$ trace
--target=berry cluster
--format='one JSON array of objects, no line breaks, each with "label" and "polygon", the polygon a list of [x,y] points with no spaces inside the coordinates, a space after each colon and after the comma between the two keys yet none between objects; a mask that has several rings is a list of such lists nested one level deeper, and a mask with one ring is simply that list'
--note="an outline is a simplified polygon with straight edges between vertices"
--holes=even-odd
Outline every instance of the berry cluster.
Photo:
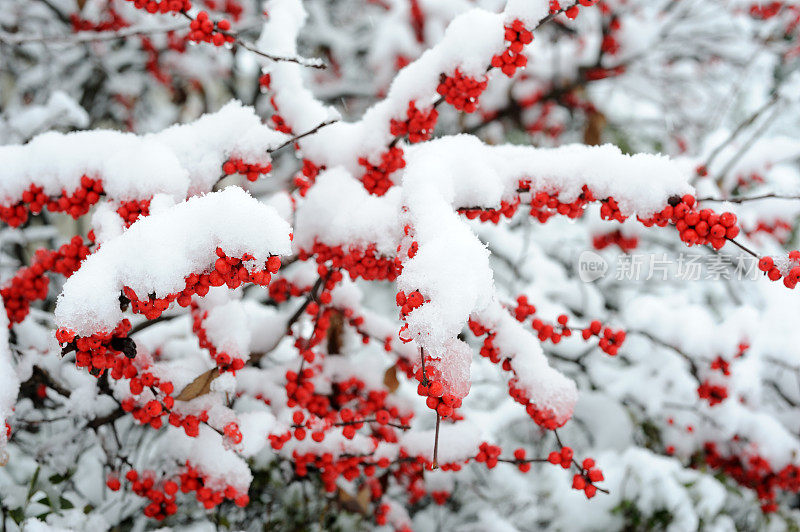
[{"label": "berry cluster", "polygon": [[272,95],[269,100],[271,105],[274,110],[271,120],[273,124],[273,129],[280,132],[288,134],[293,134],[292,128],[279,113],[279,107],[275,99],[275,95]]},{"label": "berry cluster", "polygon": [[788,260],[782,260],[782,265],[776,265],[775,261],[772,257],[766,256],[759,259],[758,268],[762,271],[766,273],[768,278],[772,281],[776,281],[782,278],[784,285],[788,288],[793,289],[800,280],[800,251],[794,250],[788,254]]},{"label": "berry cluster", "polygon": [[386,441],[397,442],[397,436],[390,424],[395,419],[401,424],[397,428],[406,428],[414,413],[409,412],[401,412],[398,407],[387,404],[388,392],[384,390],[369,389],[365,382],[354,376],[333,380],[329,383],[331,392],[317,393],[314,383],[315,373],[313,369],[307,367],[297,372],[287,370],[285,387],[288,400],[287,406],[303,408],[309,415],[302,410],[296,410],[293,414],[293,423],[292,429],[283,434],[273,434],[269,436],[273,448],[279,451],[289,439],[304,440],[310,430],[312,440],[319,442],[324,440],[328,431],[341,429],[342,435],[347,439],[353,439],[358,431],[368,424],[373,438]]},{"label": "berry cluster", "polygon": [[523,22],[519,20],[514,20],[511,25],[505,27],[505,40],[508,44],[507,48],[502,54],[494,56],[491,61],[492,67],[500,68],[505,75],[512,78],[517,69],[527,66],[527,57],[522,54],[524,47],[533,41],[533,33],[526,29]]},{"label": "berry cluster", "polygon": [[74,236],[68,243],[64,244],[56,251],[41,249],[36,251],[30,266],[21,268],[5,285],[0,291],[10,324],[22,322],[29,313],[31,301],[46,299],[48,292],[49,280],[45,273],[50,271],[69,277],[80,267],[80,262],[88,256],[90,252],[80,236]]},{"label": "berry cluster", "polygon": [[517,467],[521,472],[526,473],[530,471],[531,467],[531,462],[526,460],[526,452],[523,448],[519,448],[514,451],[515,460],[517,463]]},{"label": "berry cluster", "polygon": [[723,402],[728,396],[727,388],[724,386],[716,384],[712,384],[709,380],[705,380],[698,387],[697,391],[699,398],[706,400],[709,404],[712,407]]},{"label": "berry cluster", "polygon": [[191,311],[193,322],[192,329],[198,339],[200,347],[207,350],[221,372],[229,371],[234,372],[243,368],[245,363],[243,359],[220,350],[211,342],[203,325],[203,321],[207,318],[209,312],[200,310],[199,306],[194,301],[191,305]]},{"label": "berry cluster", "polygon": [[759,220],[754,228],[745,232],[748,237],[750,237],[758,233],[765,233],[773,236],[777,242],[783,245],[787,243],[791,235],[792,229],[792,225],[786,221],[779,218],[771,223]]},{"label": "berry cluster", "polygon": [[[561,202],[558,198],[558,193],[549,193],[542,191],[533,194],[530,203],[530,215],[535,218],[541,223],[545,223],[548,219],[556,214],[564,215],[574,219],[583,215],[586,205],[596,199],[591,191],[584,185],[581,193],[574,201],[567,203]],[[519,184],[519,190],[524,191],[529,191],[531,184],[530,180],[522,180]],[[601,207],[601,217],[604,211]],[[609,204],[605,203],[603,207]]]},{"label": "berry cluster", "polygon": [[548,340],[557,345],[563,337],[570,337],[572,334],[572,330],[567,326],[568,320],[568,315],[562,314],[557,319],[557,324],[548,324],[537,318],[534,318],[531,323],[532,327],[537,333],[538,339],[543,342]]},{"label": "berry cluster", "polygon": [[262,175],[268,174],[272,169],[271,163],[262,164],[256,163],[245,163],[242,159],[236,158],[231,158],[223,164],[223,172],[227,175],[231,175],[237,173],[246,177],[248,181],[255,182]]},{"label": "berry cluster", "polygon": [[281,277],[274,277],[268,288],[270,297],[275,303],[282,303],[287,301],[292,297],[297,297],[311,290],[312,286],[301,287],[292,283],[285,278]]},{"label": "berry cluster", "polygon": [[438,117],[438,111],[432,107],[426,112],[421,110],[416,107],[416,101],[410,101],[408,107],[405,120],[391,119],[390,126],[390,130],[391,134],[398,137],[407,135],[409,142],[414,143],[429,140],[433,133]]},{"label": "berry cluster", "polygon": [[430,494],[435,504],[440,505],[444,505],[450,497],[450,492],[441,490],[443,491],[432,491]]},{"label": "berry cluster", "polygon": [[[658,226],[663,227],[670,223],[674,224],[679,232],[681,240],[690,246],[709,244],[718,250],[725,244],[725,240],[735,238],[739,232],[736,215],[730,212],[716,213],[710,209],[697,210],[695,197],[689,194],[682,196],[671,196],[666,207],[649,218],[636,217],[646,227]],[[570,203],[562,203],[558,198],[558,193],[536,192],[531,199],[531,215],[543,223],[556,213],[575,218],[581,216],[587,203],[596,200],[594,195],[584,184],[581,195]],[[600,216],[604,220],[613,220],[623,222],[627,219],[622,214],[615,198],[609,197],[601,200]],[[519,192],[530,192],[531,180],[520,180],[518,187]]]},{"label": "berry cluster", "polygon": [[717,213],[710,209],[704,209],[698,210],[694,196],[686,194],[682,197],[676,196],[670,197],[665,208],[650,219],[640,220],[647,228],[655,224],[662,227],[671,222],[679,232],[681,240],[690,246],[709,244],[715,249],[720,249],[725,243],[725,239],[733,239],[738,235],[739,231],[735,214],[729,212]]},{"label": "berry cluster", "polygon": [[455,409],[461,407],[461,399],[445,391],[445,384],[440,372],[434,365],[434,360],[426,355],[424,359],[425,363],[413,375],[419,383],[417,389],[417,394],[426,398],[426,405],[431,409],[436,411],[438,415],[444,418],[452,417],[456,414]]},{"label": "berry cluster", "polygon": [[168,421],[170,425],[183,429],[186,435],[190,437],[197,437],[199,434],[199,425],[202,423],[208,423],[208,415],[206,411],[202,411],[199,416],[189,415],[182,415],[173,411],[169,412]]},{"label": "berry cluster", "polygon": [[211,10],[220,10],[230,15],[236,22],[240,19],[244,9],[241,3],[236,0],[225,0],[221,6],[218,5],[218,0],[205,0],[206,7]]},{"label": "berry cluster", "polygon": [[113,7],[109,6],[107,11],[110,18],[96,22],[82,18],[76,13],[70,14],[69,18],[74,32],[89,31],[99,32],[112,31],[117,31],[123,28],[130,26],[130,23],[116,11]]},{"label": "berry cluster", "polygon": [[133,200],[122,202],[116,211],[123,220],[126,228],[131,225],[140,217],[145,217],[149,216],[150,200]]},{"label": "berry cluster", "polygon": [[726,456],[722,454],[715,443],[707,442],[703,449],[703,456],[707,465],[712,468],[720,470],[741,485],[755,491],[757,496],[762,502],[762,511],[768,513],[778,511],[775,503],[776,491],[780,490],[795,493],[800,492],[800,466],[789,464],[778,471],[773,470],[771,464],[764,458],[756,454],[751,454],[747,456],[740,456],[733,454]]},{"label": "berry cluster", "polygon": [[134,8],[144,10],[151,14],[159,13],[163,14],[172,12],[173,13],[188,12],[192,6],[190,0],[127,0],[133,2]]},{"label": "berry cluster", "polygon": [[[425,300],[421,293],[417,290],[416,290],[406,295],[405,293],[401,291],[396,294],[396,302],[399,307],[401,307],[400,316],[403,319],[414,310],[429,300]],[[408,333],[408,324],[404,324],[401,328],[398,335],[399,339],[404,343],[410,343],[413,339]]]},{"label": "berry cluster", "polygon": [[564,469],[569,469],[572,465],[574,454],[572,448],[565,446],[558,451],[553,451],[549,453],[548,458],[548,462],[554,465],[560,465]]},{"label": "berry cluster", "polygon": [[385,194],[394,184],[390,177],[394,172],[405,167],[404,153],[401,148],[394,146],[381,154],[380,159],[380,163],[377,165],[372,164],[366,157],[360,157],[357,162],[365,168],[365,174],[360,178],[366,190],[371,194],[381,196]]},{"label": "berry cluster", "polygon": [[[140,375],[132,377],[129,384],[131,392],[135,395],[139,395],[143,392],[145,387],[154,391],[158,388],[163,395],[161,400],[152,399],[139,405],[133,397],[125,398],[121,403],[121,408],[126,412],[130,412],[134,418],[142,425],[150,425],[154,430],[163,427],[163,416],[171,413],[174,403],[174,399],[171,395],[175,389],[170,381],[161,381],[149,372],[144,372]],[[135,369],[131,364],[131,368]]]},{"label": "berry cluster", "polygon": [[77,337],[74,332],[64,328],[59,328],[56,333],[56,338],[60,344],[66,344],[61,351],[65,354],[75,349],[76,353],[76,366],[89,368],[90,373],[98,377],[104,373],[107,368],[122,373],[128,363],[123,358],[135,358],[136,350],[135,343],[127,335],[131,328],[130,322],[124,318],[112,332],[99,332],[87,337]]},{"label": "berry cluster", "polygon": [[777,15],[785,5],[783,1],[773,1],[771,2],[763,2],[755,3],[750,5],[749,12],[752,17],[764,20],[771,18]]},{"label": "berry cluster", "polygon": [[315,386],[311,380],[314,376],[314,371],[310,368],[305,368],[298,372],[291,371],[287,371],[286,376],[286,383],[285,387],[288,400],[286,406],[291,407],[300,406],[308,408],[315,390]]},{"label": "berry cluster", "polygon": [[221,19],[215,23],[209,17],[207,11],[200,11],[195,18],[190,24],[190,32],[187,37],[188,40],[195,42],[206,42],[214,44],[216,46],[221,46],[227,43],[231,43],[235,41],[235,36],[227,32],[230,30],[231,26],[229,21],[225,19]]},{"label": "berry cluster", "polygon": [[[593,336],[601,338],[598,345],[603,351],[612,356],[616,355],[627,334],[621,330],[616,331],[608,327],[604,327],[600,321],[594,319],[588,326],[581,331],[583,339],[587,340]],[[555,344],[559,343],[563,337],[571,337],[573,330],[568,324],[569,318],[565,313],[558,316],[555,324],[549,324],[536,317],[531,321],[532,328],[536,331],[539,341],[550,341]],[[525,295],[519,295],[516,301],[516,305],[513,309],[514,316],[519,322],[523,322],[536,313],[536,307],[530,303]],[[492,342],[493,335],[489,334],[480,353],[496,363],[500,361],[499,353],[494,353]],[[479,336],[486,333],[486,329],[471,320],[470,327],[474,333]]]},{"label": "berry cluster", "polygon": [[[549,430],[555,430],[566,423],[566,419],[559,421],[556,417],[555,413],[551,409],[541,408],[531,401],[526,390],[518,386],[518,378],[515,376],[508,381],[509,396],[524,407],[529,417],[538,425]],[[513,371],[509,359],[503,360],[503,369],[509,371]]]},{"label": "berry cluster", "polygon": [[185,278],[185,287],[181,292],[170,294],[159,298],[154,294],[150,294],[147,300],[140,300],[134,290],[127,286],[123,288],[124,295],[131,304],[131,308],[134,313],[143,314],[148,319],[158,318],[170,305],[174,300],[182,307],[190,306],[192,295],[205,296],[210,288],[226,285],[232,290],[244,283],[251,283],[263,286],[269,285],[271,274],[279,270],[281,263],[280,258],[272,255],[264,265],[264,270],[253,269],[249,270],[245,263],[253,260],[252,256],[246,254],[239,258],[227,256],[221,248],[216,248],[217,258],[210,273],[191,274]]},{"label": "berry cluster", "polygon": [[294,181],[295,186],[297,186],[299,194],[303,197],[305,196],[308,190],[315,182],[317,176],[323,167],[317,167],[314,163],[307,159],[304,159],[300,175],[295,176]]},{"label": "berry cluster", "polygon": [[638,237],[634,236],[627,237],[622,234],[620,230],[616,230],[609,233],[594,235],[592,242],[595,249],[601,250],[609,246],[614,245],[618,246],[622,251],[626,253],[634,249],[638,246],[639,241]]},{"label": "berry cluster", "polygon": [[421,293],[417,290],[414,291],[407,294],[400,290],[396,295],[396,300],[397,306],[401,307],[401,316],[403,317],[411,313],[415,309],[421,306],[425,301],[425,300]]},{"label": "berry cluster", "polygon": [[292,134],[292,129],[281,115],[277,111],[271,116],[271,120],[273,124],[273,128],[277,131],[288,134]]},{"label": "berry cluster", "polygon": [[370,245],[365,248],[353,246],[346,249],[342,245],[330,246],[316,240],[310,251],[302,250],[298,254],[299,260],[307,260],[310,256],[315,255],[317,263],[321,265],[330,263],[333,269],[343,269],[347,271],[351,279],[363,278],[365,280],[387,280],[392,281],[396,279],[400,272],[400,266],[394,258],[389,258],[379,255],[375,245]]},{"label": "berry cluster", "polygon": [[486,442],[482,442],[479,447],[479,453],[476,455],[475,460],[480,463],[485,463],[488,469],[493,469],[498,463],[502,450],[500,446],[492,445]]},{"label": "berry cluster", "polygon": [[583,460],[581,467],[581,473],[574,474],[572,487],[576,490],[583,491],[589,500],[596,495],[597,489],[594,483],[603,481],[604,477],[602,471],[595,467],[595,461],[591,458],[587,458]]},{"label": "berry cluster", "polygon": [[437,93],[444,97],[445,101],[457,109],[470,113],[474,112],[477,108],[479,97],[487,87],[488,81],[485,75],[480,80],[464,74],[457,68],[452,76],[442,75],[442,79],[437,88]]},{"label": "berry cluster", "polygon": [[501,216],[510,219],[517,211],[521,200],[517,197],[510,201],[502,200],[499,209],[459,208],[458,212],[465,215],[469,219],[478,219],[482,222],[490,222],[495,224],[499,223]]},{"label": "berry cluster", "polygon": [[32,184],[22,195],[21,199],[17,203],[6,206],[0,206],[0,219],[13,227],[18,227],[27,221],[29,213],[38,214],[45,207],[52,212],[63,212],[76,219],[88,212],[92,205],[98,202],[103,191],[103,186],[101,180],[82,175],[80,185],[70,194],[63,188],[60,196],[56,198],[51,198],[44,194],[42,187]]},{"label": "berry cluster", "polygon": [[578,3],[567,8],[562,8],[561,4],[559,0],[550,0],[549,6],[551,15],[558,13],[563,10],[565,15],[570,19],[578,18],[579,10],[578,4],[586,7],[594,5],[598,0],[578,0]]},{"label": "berry cluster", "polygon": [[[144,367],[141,374],[134,365],[132,358],[116,358],[114,367],[111,371],[111,377],[117,380],[124,377],[130,379],[129,386],[130,391],[133,396],[140,396],[145,390],[149,390],[152,394],[153,399],[143,399],[138,401],[133,397],[128,397],[121,402],[121,407],[123,411],[131,413],[133,418],[143,425],[148,425],[155,429],[160,429],[164,424],[164,416],[168,416],[168,423],[175,427],[182,428],[188,437],[198,437],[200,423],[208,423],[209,419],[207,411],[202,411],[199,416],[191,415],[183,415],[173,410],[175,398],[171,395],[175,392],[173,383],[157,377],[145,369],[150,365],[143,362]],[[241,436],[237,423],[229,423],[223,432],[228,440],[235,444],[241,442]],[[138,364],[140,359],[135,359]]]},{"label": "berry cluster", "polygon": [[620,51],[620,43],[614,34],[618,32],[621,28],[621,22],[619,18],[614,15],[609,22],[601,44],[601,50],[604,54],[615,55]]},{"label": "berry cluster", "polygon": [[583,329],[582,334],[583,338],[588,340],[592,336],[596,336],[600,338],[598,345],[604,352],[611,356],[615,356],[626,337],[625,331],[621,330],[614,330],[608,327],[604,327],[600,321],[594,319],[587,328]]},{"label": "berry cluster", "polygon": [[[312,453],[300,453],[293,450],[292,457],[294,462],[295,472],[300,478],[309,475],[309,467],[318,470],[325,490],[330,493],[335,492],[337,488],[336,482],[339,477],[343,477],[346,481],[351,482],[363,474],[369,478],[374,477],[376,468],[362,457],[342,457],[334,458],[332,454],[328,452],[324,453],[320,456],[316,456]],[[378,499],[383,492],[378,491]]]},{"label": "berry cluster", "polygon": [[710,366],[711,369],[720,371],[723,375],[728,376],[730,375],[730,363],[721,356],[717,356],[712,362]]},{"label": "berry cluster", "polygon": [[610,197],[603,200],[600,210],[600,215],[601,219],[609,221],[615,220],[621,223],[625,221],[626,217],[623,216],[617,202],[614,198]]},{"label": "berry cluster", "polygon": [[243,437],[239,427],[236,422],[230,422],[223,427],[223,433],[226,439],[232,444],[236,445],[242,442]]},{"label": "berry cluster", "polygon": [[[234,487],[229,485],[221,490],[213,490],[206,486],[210,480],[187,462],[185,471],[179,475],[178,482],[171,479],[156,480],[154,471],[147,471],[140,473],[134,469],[129,470],[124,477],[131,485],[132,491],[142,497],[147,498],[151,502],[144,508],[144,515],[160,521],[177,512],[176,495],[179,489],[182,493],[195,492],[195,497],[207,509],[212,509],[220,504],[225,500],[232,500],[238,507],[246,507],[249,503],[249,498],[247,494],[240,494]],[[119,479],[115,476],[110,476],[107,483],[110,489],[117,491],[121,485]]]},{"label": "berry cluster", "polygon": [[536,313],[536,307],[529,302],[528,298],[524,295],[519,295],[516,300],[517,305],[514,309],[514,316],[517,321],[522,322],[526,320],[530,316]]},{"label": "berry cluster", "polygon": [[[520,404],[525,407],[526,412],[534,421],[538,425],[549,430],[553,430],[563,425],[567,420],[558,421],[553,410],[539,407],[531,401],[526,390],[518,386],[518,379],[511,364],[511,359],[503,356],[500,351],[494,344],[495,333],[471,318],[468,323],[470,329],[477,338],[486,335],[480,353],[484,357],[488,358],[494,363],[500,363],[503,370],[513,374],[508,383],[510,397]],[[526,303],[525,312],[533,308],[532,313],[536,309]],[[525,302],[524,296],[521,296]]]}]

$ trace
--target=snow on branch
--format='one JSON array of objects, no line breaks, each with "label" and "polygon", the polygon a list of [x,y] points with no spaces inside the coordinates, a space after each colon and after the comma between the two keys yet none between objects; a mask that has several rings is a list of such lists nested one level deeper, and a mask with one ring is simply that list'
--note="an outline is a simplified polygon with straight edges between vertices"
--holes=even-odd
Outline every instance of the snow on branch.
[{"label": "snow on branch", "polygon": [[[186,290],[188,281],[208,271],[221,275],[220,249],[224,256],[240,258],[249,272],[254,268],[253,278],[273,256],[289,254],[290,250],[290,228],[274,209],[260,203],[238,187],[229,187],[224,191],[193,198],[164,212],[152,215],[139,221],[123,234],[105,244],[84,262],[80,270],[68,280],[59,299],[55,313],[58,324],[82,336],[114,329],[123,318],[119,295],[126,289],[126,293],[146,300],[153,293],[154,298],[169,298]],[[162,304],[153,303],[158,310]],[[277,270],[270,262],[269,268]],[[213,286],[219,286],[212,278]]]},{"label": "snow on branch", "polygon": [[413,340],[428,353],[431,362],[444,379],[445,391],[460,399],[468,392],[471,351],[458,337],[471,315],[484,327],[495,331],[501,352],[512,358],[511,365],[517,374],[517,383],[538,406],[552,412],[557,425],[563,424],[570,415],[577,397],[574,384],[549,367],[533,335],[525,331],[508,316],[504,317],[496,297],[488,250],[458,215],[458,209],[499,209],[504,201],[513,202],[519,195],[520,182],[524,182],[531,195],[542,192],[557,196],[562,203],[573,202],[588,189],[596,198],[614,198],[620,211],[627,216],[637,213],[649,216],[663,209],[669,198],[693,191],[685,175],[668,158],[651,155],[626,156],[613,146],[591,147],[574,145],[551,150],[512,146],[488,147],[472,136],[444,137],[410,149],[402,185],[403,219],[408,229],[401,245],[406,257],[398,283],[398,301],[408,327],[401,334],[408,341]]},{"label": "snow on branch", "polygon": [[460,208],[499,209],[503,200],[511,201],[517,194],[520,181],[530,181],[530,192],[557,194],[560,202],[570,202],[578,198],[586,187],[598,198],[614,198],[624,216],[637,214],[649,216],[663,208],[670,197],[693,192],[686,176],[668,158],[643,154],[628,156],[613,146],[589,147],[576,145],[553,149],[510,146],[490,147],[471,136],[456,136],[439,139],[409,150],[408,164],[403,174],[402,201],[418,247],[415,255],[405,262],[397,285],[404,291],[419,290],[433,301],[407,317],[412,334],[422,346],[435,351],[460,332],[471,313],[487,308],[493,299],[492,271],[488,259],[490,254],[455,212]]},{"label": "snow on branch", "polygon": [[[270,163],[268,150],[285,142],[288,137],[262,124],[252,108],[233,100],[215,113],[208,114],[189,124],[173,126],[157,133],[138,136],[130,133],[96,130],[64,134],[52,132],[39,135],[26,144],[0,147],[0,165],[4,170],[4,177],[0,182],[0,218],[15,226],[27,220],[28,212],[37,213],[43,209],[68,213],[75,217],[82,215],[104,195],[116,201],[148,200],[156,193],[168,194],[178,202],[194,194],[209,192],[221,177],[238,169],[246,173],[254,167],[268,171]],[[224,168],[226,163],[234,164],[234,168]]]},{"label": "snow on branch", "polygon": [[[301,142],[304,155],[320,164],[330,167],[341,164],[356,175],[358,171],[358,158],[364,156],[373,161],[395,137],[390,130],[391,119],[404,118],[410,102],[415,102],[420,109],[430,108],[434,103],[442,76],[460,75],[475,78],[483,78],[493,56],[502,52],[504,47],[504,16],[479,9],[473,9],[457,17],[450,23],[443,39],[435,46],[428,50],[418,59],[401,70],[396,76],[385,98],[368,110],[359,121],[335,124],[320,133]],[[281,108],[281,114],[290,124],[296,119]],[[338,149],[330,149],[332,142]]]}]

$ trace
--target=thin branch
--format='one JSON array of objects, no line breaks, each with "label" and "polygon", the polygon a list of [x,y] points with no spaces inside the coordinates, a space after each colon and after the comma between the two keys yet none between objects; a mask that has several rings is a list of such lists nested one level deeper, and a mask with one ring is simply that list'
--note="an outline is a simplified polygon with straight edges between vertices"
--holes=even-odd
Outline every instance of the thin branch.
[{"label": "thin branch", "polygon": [[136,326],[132,328],[128,336],[130,337],[139,332],[159,323],[166,322],[179,316],[177,315],[172,316],[164,315],[159,316],[159,317],[143,322]]},{"label": "thin branch", "polygon": [[324,277],[320,276],[313,286],[303,303],[290,318],[287,323],[286,328],[287,333],[291,331],[292,326],[297,322],[309,304],[318,297],[318,292],[329,277],[331,272],[329,271]]},{"label": "thin branch", "polygon": [[314,134],[325,127],[340,121],[340,119],[333,119],[322,122],[312,129],[300,134],[293,137],[276,147],[267,150],[268,153],[273,153],[300,140],[301,139]]},{"label": "thin branch", "polygon": [[751,250],[742,244],[733,239],[729,238],[726,237],[726,239],[734,244],[742,250],[754,257],[759,258],[760,256],[755,252]]},{"label": "thin branch", "polygon": [[290,62],[298,64],[302,66],[318,69],[326,69],[327,65],[320,59],[316,58],[310,59],[297,56],[279,56],[263,52],[259,50],[252,45],[242,40],[238,36],[234,35],[236,43],[251,52],[268,59],[278,62]]},{"label": "thin branch", "polygon": [[796,195],[786,195],[774,193],[766,193],[760,195],[747,197],[733,198],[718,198],[710,197],[698,198],[697,201],[722,202],[739,203],[739,204],[747,202],[768,199],[800,200],[800,196]]},{"label": "thin branch", "polygon": [[777,92],[764,104],[738,126],[724,142],[719,145],[711,152],[703,165],[707,169],[711,164],[722,151],[726,147],[732,143],[743,131],[751,125],[765,112],[773,105],[777,103],[779,99]]},{"label": "thin branch", "polygon": [[432,469],[438,469],[438,451],[439,443],[440,425],[440,421],[441,417],[437,412],[436,416],[435,439],[434,449],[433,454],[433,458]]},{"label": "thin branch", "polygon": [[[292,62],[307,67],[319,69],[326,69],[327,65],[320,59],[309,59],[296,56],[279,56],[267,53],[257,49],[255,46],[242,40],[237,33],[215,29],[215,31],[228,37],[233,37],[237,44],[247,50],[258,55],[276,62]],[[194,21],[195,19],[185,11],[181,11],[180,14],[189,20]]]},{"label": "thin branch", "polygon": [[718,178],[718,183],[722,183],[726,176],[753,146],[760,136],[764,134],[780,110],[780,106],[773,111],[773,112],[751,136],[739,150],[728,162],[720,172]]},{"label": "thin branch", "polygon": [[125,38],[138,35],[142,35],[158,33],[165,33],[187,28],[184,23],[171,23],[173,24],[158,26],[140,26],[124,28],[114,31],[92,32],[82,32],[70,35],[64,35],[36,36],[9,34],[4,32],[0,33],[0,42],[12,45],[21,45],[35,43],[40,43],[53,44],[57,43],[64,44],[75,44],[104,41]]}]

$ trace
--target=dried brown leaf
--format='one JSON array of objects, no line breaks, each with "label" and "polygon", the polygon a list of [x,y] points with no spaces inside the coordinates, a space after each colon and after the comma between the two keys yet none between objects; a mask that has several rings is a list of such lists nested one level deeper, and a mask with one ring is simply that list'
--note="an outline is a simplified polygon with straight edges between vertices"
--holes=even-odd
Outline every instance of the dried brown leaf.
[{"label": "dried brown leaf", "polygon": [[395,364],[386,370],[383,381],[385,387],[392,393],[398,389],[399,385],[399,381],[397,377],[397,368]]},{"label": "dried brown leaf", "polygon": [[208,394],[211,388],[211,384],[220,374],[216,367],[201,374],[185,387],[175,399],[182,401],[188,401],[197,397]]},{"label": "dried brown leaf", "polygon": [[366,515],[369,509],[369,505],[371,497],[371,492],[369,488],[365,486],[354,496],[339,487],[337,495],[338,500],[343,509],[360,514]]}]

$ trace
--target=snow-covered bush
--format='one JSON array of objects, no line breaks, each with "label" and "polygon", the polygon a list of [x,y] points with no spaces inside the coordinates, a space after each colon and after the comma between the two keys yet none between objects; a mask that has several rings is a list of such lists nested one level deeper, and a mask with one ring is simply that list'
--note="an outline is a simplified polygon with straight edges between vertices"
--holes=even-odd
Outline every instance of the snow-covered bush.
[{"label": "snow-covered bush", "polygon": [[799,309],[792,291],[800,280],[800,123],[800,1],[731,0],[9,0],[0,12],[0,275],[0,518],[4,530],[208,529],[581,530],[797,529],[800,524],[800,402]]}]

